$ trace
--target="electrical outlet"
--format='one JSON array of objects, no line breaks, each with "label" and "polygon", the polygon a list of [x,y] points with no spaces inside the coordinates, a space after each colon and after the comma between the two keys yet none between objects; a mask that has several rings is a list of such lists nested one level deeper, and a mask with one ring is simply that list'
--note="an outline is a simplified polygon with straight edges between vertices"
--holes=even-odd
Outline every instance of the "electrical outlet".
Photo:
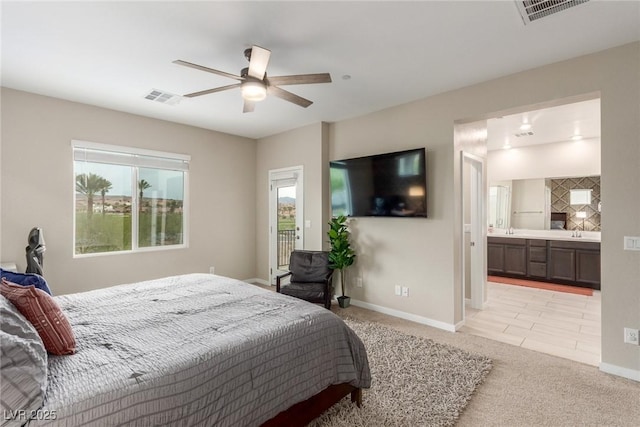
[{"label": "electrical outlet", "polygon": [[363,287],[363,282],[362,277],[357,277],[356,280],[356,287],[361,288]]},{"label": "electrical outlet", "polygon": [[209,266],[209,273],[211,274],[215,274],[214,271],[215,271],[215,267],[211,266],[210,268]]},{"label": "electrical outlet", "polygon": [[404,297],[408,297],[409,295],[409,288],[407,287],[402,287],[402,296]]},{"label": "electrical outlet", "polygon": [[399,285],[395,285],[395,294],[396,296],[400,296],[401,294],[401,286]]},{"label": "electrical outlet", "polygon": [[637,329],[628,328],[624,328],[624,342],[630,344],[640,345],[640,331]]}]

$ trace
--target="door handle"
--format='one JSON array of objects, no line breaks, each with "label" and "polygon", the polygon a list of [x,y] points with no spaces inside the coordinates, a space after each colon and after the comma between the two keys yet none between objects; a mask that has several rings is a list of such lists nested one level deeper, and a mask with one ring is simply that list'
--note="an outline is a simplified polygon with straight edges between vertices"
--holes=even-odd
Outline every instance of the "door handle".
[{"label": "door handle", "polygon": [[475,242],[471,241],[470,244],[471,247],[474,247],[475,246]]}]

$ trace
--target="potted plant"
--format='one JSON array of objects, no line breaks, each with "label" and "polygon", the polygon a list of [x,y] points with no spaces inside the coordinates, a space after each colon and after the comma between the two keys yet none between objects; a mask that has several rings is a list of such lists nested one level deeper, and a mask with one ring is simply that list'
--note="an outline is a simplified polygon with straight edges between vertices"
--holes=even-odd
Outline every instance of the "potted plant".
[{"label": "potted plant", "polygon": [[351,298],[345,295],[345,270],[354,263],[356,257],[355,253],[350,244],[350,233],[346,223],[347,219],[344,215],[340,215],[331,219],[328,223],[330,227],[328,233],[329,241],[331,245],[331,249],[329,253],[329,257],[330,267],[340,271],[340,276],[342,292],[342,296],[338,297],[339,306],[345,308],[349,306]]}]

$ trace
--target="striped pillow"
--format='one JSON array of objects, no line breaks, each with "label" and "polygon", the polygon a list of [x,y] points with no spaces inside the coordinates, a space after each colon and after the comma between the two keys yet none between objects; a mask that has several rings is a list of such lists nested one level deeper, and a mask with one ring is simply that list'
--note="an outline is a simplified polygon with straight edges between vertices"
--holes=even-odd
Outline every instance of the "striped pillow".
[{"label": "striped pillow", "polygon": [[23,286],[12,283],[3,278],[0,287],[0,293],[13,303],[23,316],[32,323],[40,336],[47,351],[55,355],[74,354],[76,345],[75,338],[70,323],[53,298],[45,292],[32,286]]},{"label": "striped pillow", "polygon": [[27,421],[21,418],[20,414],[29,414],[36,411],[42,406],[47,387],[47,354],[41,339],[33,326],[17,309],[13,304],[0,294],[0,378],[1,392],[0,407],[2,411],[2,420],[0,424],[4,427],[19,427]]}]

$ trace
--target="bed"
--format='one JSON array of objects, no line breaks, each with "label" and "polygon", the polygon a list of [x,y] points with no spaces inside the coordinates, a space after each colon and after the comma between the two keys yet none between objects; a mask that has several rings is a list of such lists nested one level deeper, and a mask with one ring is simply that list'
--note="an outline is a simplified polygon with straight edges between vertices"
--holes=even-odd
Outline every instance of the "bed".
[{"label": "bed", "polygon": [[69,295],[54,297],[68,318],[76,338],[77,351],[74,355],[49,356],[46,394],[39,414],[55,414],[55,419],[32,419],[28,425],[83,426],[133,425],[219,426],[303,425],[338,400],[347,395],[359,403],[361,389],[370,386],[371,378],[365,349],[361,341],[339,317],[324,308],[233,279],[206,274],[189,274]]}]

